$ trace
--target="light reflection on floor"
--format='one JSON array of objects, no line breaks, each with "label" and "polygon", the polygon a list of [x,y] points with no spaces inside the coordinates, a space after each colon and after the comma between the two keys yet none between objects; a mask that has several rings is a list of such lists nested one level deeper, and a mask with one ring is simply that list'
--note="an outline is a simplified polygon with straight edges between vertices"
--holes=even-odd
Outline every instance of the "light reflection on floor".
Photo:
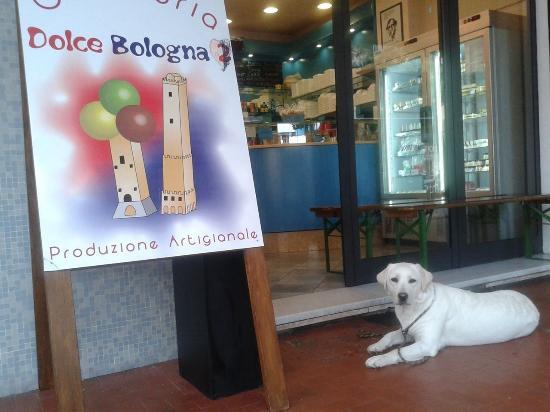
[{"label": "light reflection on floor", "polygon": [[[340,273],[330,273],[326,272],[324,251],[273,253],[266,253],[269,280],[273,299],[283,298],[345,287],[344,282],[344,276],[342,272],[342,265],[341,250],[331,250],[331,270]],[[395,250],[393,245],[389,244],[382,247],[377,247],[374,252],[376,256],[393,254]],[[402,246],[402,252],[416,250],[416,247]]]}]

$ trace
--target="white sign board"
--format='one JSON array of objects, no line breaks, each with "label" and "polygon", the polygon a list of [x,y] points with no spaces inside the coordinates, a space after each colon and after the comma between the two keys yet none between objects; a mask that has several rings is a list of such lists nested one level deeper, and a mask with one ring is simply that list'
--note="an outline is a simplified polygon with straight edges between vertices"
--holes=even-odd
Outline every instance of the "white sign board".
[{"label": "white sign board", "polygon": [[262,237],[223,0],[94,0],[18,0],[19,16],[43,251],[46,270],[59,270],[262,246]]}]

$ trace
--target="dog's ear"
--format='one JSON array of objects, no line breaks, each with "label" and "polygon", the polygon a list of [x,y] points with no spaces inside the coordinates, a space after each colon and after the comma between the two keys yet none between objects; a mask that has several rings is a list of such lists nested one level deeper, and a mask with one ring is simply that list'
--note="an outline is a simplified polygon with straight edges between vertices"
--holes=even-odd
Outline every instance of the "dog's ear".
[{"label": "dog's ear", "polygon": [[433,280],[433,276],[432,273],[423,268],[420,264],[416,264],[417,269],[421,276],[421,288],[424,292]]},{"label": "dog's ear", "polygon": [[392,265],[393,264],[389,264],[384,270],[377,274],[377,282],[383,286],[386,291],[387,288],[388,278],[388,274],[389,270]]}]

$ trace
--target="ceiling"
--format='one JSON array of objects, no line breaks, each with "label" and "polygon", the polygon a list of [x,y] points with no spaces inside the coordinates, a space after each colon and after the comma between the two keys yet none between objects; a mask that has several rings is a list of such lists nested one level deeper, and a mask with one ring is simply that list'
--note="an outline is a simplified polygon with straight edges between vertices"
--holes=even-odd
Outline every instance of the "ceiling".
[{"label": "ceiling", "polygon": [[[227,15],[232,21],[229,27],[232,36],[260,40],[285,41],[292,41],[331,19],[331,9],[325,10],[320,10],[316,7],[322,0],[225,0]],[[276,6],[280,11],[275,14],[267,14],[262,11],[266,6]],[[350,8],[369,2],[371,0],[349,0]]]}]

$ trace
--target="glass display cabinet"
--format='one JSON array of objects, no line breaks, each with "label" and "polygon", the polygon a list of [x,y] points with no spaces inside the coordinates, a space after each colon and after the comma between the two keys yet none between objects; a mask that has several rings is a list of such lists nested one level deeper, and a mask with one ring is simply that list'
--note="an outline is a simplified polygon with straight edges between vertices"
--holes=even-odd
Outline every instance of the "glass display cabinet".
[{"label": "glass display cabinet", "polygon": [[[522,108],[515,108],[515,104],[523,99],[521,16],[492,11],[485,11],[462,21],[460,28],[460,58],[461,68],[465,193],[467,197],[521,193],[524,181],[524,121]],[[445,186],[443,147],[444,141],[441,90],[442,85],[440,57],[436,33],[426,33],[391,50],[376,57],[380,107],[380,131],[383,198],[433,198],[444,194]]]}]

